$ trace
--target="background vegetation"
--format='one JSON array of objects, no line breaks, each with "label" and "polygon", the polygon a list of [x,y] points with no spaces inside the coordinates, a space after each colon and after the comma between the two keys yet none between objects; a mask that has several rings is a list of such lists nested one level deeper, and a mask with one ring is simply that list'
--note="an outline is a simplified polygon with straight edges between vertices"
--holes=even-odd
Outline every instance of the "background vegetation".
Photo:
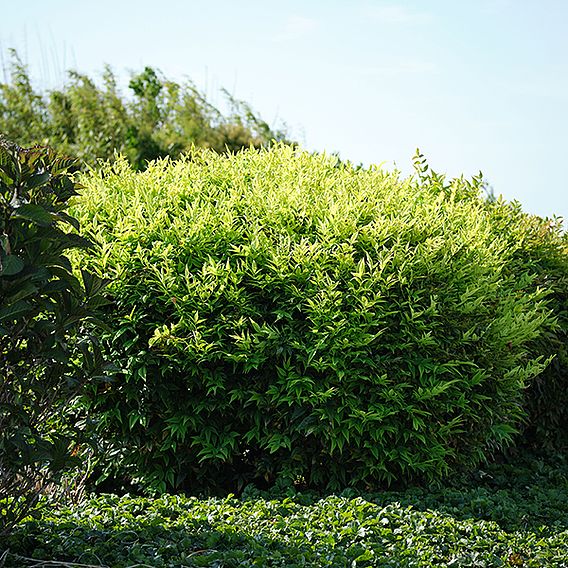
[{"label": "background vegetation", "polygon": [[49,145],[60,154],[75,156],[94,166],[97,159],[112,160],[117,153],[123,154],[136,169],[144,169],[148,161],[163,157],[176,158],[194,146],[210,148],[218,152],[234,152],[242,148],[270,145],[273,140],[285,140],[285,131],[271,129],[245,102],[239,101],[224,90],[229,112],[224,114],[207,101],[205,97],[190,81],[180,84],[166,79],[155,69],[147,67],[140,73],[133,75],[129,83],[130,94],[124,97],[118,89],[116,78],[109,66],[105,68],[100,86],[88,76],[73,71],[69,73],[69,81],[59,89],[46,92],[33,88],[27,68],[22,63],[16,52],[12,50],[9,70],[10,81],[0,84],[0,130],[7,138],[24,146],[38,144]]}]

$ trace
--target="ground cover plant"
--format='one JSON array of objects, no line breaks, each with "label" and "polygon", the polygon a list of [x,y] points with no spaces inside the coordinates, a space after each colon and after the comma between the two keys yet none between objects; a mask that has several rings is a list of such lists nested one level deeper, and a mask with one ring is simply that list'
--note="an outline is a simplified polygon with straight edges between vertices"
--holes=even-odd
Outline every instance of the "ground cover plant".
[{"label": "ground cover plant", "polygon": [[23,149],[0,138],[0,535],[33,509],[44,490],[57,491],[61,475],[72,467],[82,453],[79,449],[81,416],[73,413],[72,404],[77,397],[79,387],[102,371],[102,361],[93,332],[103,281],[84,270],[79,280],[74,274],[66,253],[71,249],[88,246],[89,242],[77,234],[78,222],[66,213],[68,201],[78,191],[70,176],[75,161],[57,157],[48,148]]},{"label": "ground cover plant", "polygon": [[101,568],[195,566],[220,567],[260,566],[403,567],[507,567],[562,568],[568,566],[568,465],[564,457],[525,455],[479,470],[471,477],[436,488],[412,488],[403,492],[359,493],[351,489],[332,496],[299,491],[292,486],[275,488],[264,492],[250,486],[239,499],[232,496],[205,499],[168,495],[153,499],[139,497],[102,495],[87,500],[78,507],[46,509],[42,518],[22,523],[0,547],[5,567],[82,565]]},{"label": "ground cover plant", "polygon": [[79,261],[109,278],[115,303],[109,316],[114,333],[107,338],[112,356],[122,367],[113,380],[93,391],[88,401],[108,453],[107,472],[160,491],[170,488],[221,490],[243,488],[247,483],[283,479],[312,487],[374,486],[417,479],[435,480],[461,468],[472,468],[508,444],[525,416],[525,388],[550,362],[534,345],[555,332],[557,322],[550,308],[550,288],[530,262],[522,263],[522,243],[501,234],[495,211],[481,196],[482,178],[447,180],[429,171],[418,155],[416,177],[405,180],[376,168],[360,169],[329,156],[314,155],[281,145],[265,151],[248,151],[226,157],[198,149],[177,163],[159,162],[136,174],[123,159],[81,178],[85,189],[72,210],[101,248]]}]

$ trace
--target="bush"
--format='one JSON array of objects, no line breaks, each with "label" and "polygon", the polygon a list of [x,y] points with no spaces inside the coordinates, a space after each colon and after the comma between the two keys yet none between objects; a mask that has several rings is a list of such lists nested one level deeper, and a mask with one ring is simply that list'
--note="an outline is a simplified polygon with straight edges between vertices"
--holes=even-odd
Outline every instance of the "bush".
[{"label": "bush", "polygon": [[[562,451],[568,447],[568,415],[565,410],[568,405],[568,233],[564,232],[561,218],[543,218],[523,212],[519,202],[508,203],[501,198],[497,199],[492,196],[485,203],[495,238],[507,240],[513,252],[507,259],[505,270],[512,276],[521,278],[528,273],[533,276],[532,289],[539,287],[547,290],[547,304],[554,317],[529,346],[532,353],[552,361],[526,388],[524,405],[529,415],[522,425],[522,435],[515,441],[522,446],[529,445],[548,452]],[[450,187],[444,179],[428,169],[421,155],[417,165],[423,183],[437,185],[442,192]]]},{"label": "bush", "polygon": [[123,366],[115,381],[93,391],[89,400],[102,432],[113,442],[113,468],[160,490],[174,486],[191,489],[241,485],[262,479],[270,482],[279,477],[314,486],[368,485],[419,478],[434,480],[463,466],[473,466],[510,442],[524,415],[523,390],[547,363],[530,348],[553,325],[544,290],[535,286],[537,275],[528,269],[518,274],[509,269],[522,246],[496,234],[492,213],[481,196],[482,179],[445,181],[416,162],[421,176],[403,181],[381,170],[356,168],[332,158],[280,146],[268,151],[247,151],[228,157],[197,150],[179,163],[157,162],[142,173],[134,173],[124,160],[82,178],[85,189],[73,210],[102,248],[83,261],[111,279],[116,306],[110,314],[114,357]]},{"label": "bush", "polygon": [[71,264],[63,251],[86,246],[88,241],[76,234],[77,221],[65,212],[69,198],[76,194],[76,188],[69,174],[73,161],[57,157],[47,148],[21,149],[0,139],[0,493],[0,533],[5,532],[32,509],[46,489],[53,490],[61,475],[68,470],[83,452],[79,446],[81,418],[72,407],[79,387],[101,369],[100,352],[88,328],[100,299],[99,295],[103,282],[87,272],[82,273],[82,284],[72,273]]}]

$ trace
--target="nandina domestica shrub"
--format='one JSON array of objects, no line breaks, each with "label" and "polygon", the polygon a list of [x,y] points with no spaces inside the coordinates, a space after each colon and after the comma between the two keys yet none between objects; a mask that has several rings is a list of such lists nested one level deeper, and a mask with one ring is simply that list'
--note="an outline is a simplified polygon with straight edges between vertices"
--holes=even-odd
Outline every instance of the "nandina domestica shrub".
[{"label": "nandina domestica shrub", "polygon": [[474,465],[509,442],[523,416],[523,391],[547,363],[528,348],[552,322],[545,288],[536,287],[533,273],[514,274],[507,268],[516,251],[514,242],[499,238],[481,193],[482,179],[445,181],[441,176],[424,174],[425,167],[417,160],[419,175],[405,180],[375,167],[364,169],[325,155],[316,155],[281,145],[269,150],[249,150],[226,158],[207,151],[196,151],[177,163],[162,161],[137,174],[123,160],[81,178],[85,188],[72,211],[101,247],[80,261],[111,280],[115,304],[109,316],[114,333],[108,340],[121,370],[111,383],[93,390],[89,403],[110,450],[109,469],[160,490],[174,486],[193,489],[237,486],[260,479],[290,479],[313,486],[372,485],[419,478],[431,481],[460,467]]},{"label": "nandina domestica shrub", "polygon": [[[513,252],[507,256],[503,270],[515,277],[531,274],[533,288],[539,287],[547,289],[547,305],[554,317],[548,321],[528,347],[534,356],[540,356],[552,361],[526,388],[524,405],[528,415],[515,442],[519,446],[528,445],[554,453],[564,451],[568,446],[568,414],[566,410],[568,403],[568,234],[565,230],[561,218],[544,218],[524,212],[518,202],[507,202],[502,197],[485,200],[495,238],[507,240]],[[437,185],[441,190],[448,188],[445,179],[428,169],[422,156],[418,156],[416,164],[422,184],[433,186]],[[462,197],[478,199],[478,195],[471,193]]]}]

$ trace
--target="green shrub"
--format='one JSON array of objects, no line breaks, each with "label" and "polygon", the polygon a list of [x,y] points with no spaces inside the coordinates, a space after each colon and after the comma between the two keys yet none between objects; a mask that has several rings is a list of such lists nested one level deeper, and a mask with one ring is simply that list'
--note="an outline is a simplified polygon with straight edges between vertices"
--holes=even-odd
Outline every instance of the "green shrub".
[{"label": "green shrub", "polygon": [[87,246],[87,241],[76,233],[77,221],[65,212],[69,198],[76,194],[76,188],[67,171],[74,165],[72,161],[57,157],[47,148],[21,149],[0,139],[0,533],[5,532],[31,509],[45,490],[53,490],[60,477],[83,454],[77,444],[80,439],[80,417],[72,408],[79,386],[101,369],[100,353],[88,326],[101,299],[98,294],[104,282],[83,271],[81,284],[73,274],[65,250]]},{"label": "green shrub", "polygon": [[[523,277],[526,273],[533,274],[532,288],[540,287],[548,290],[547,303],[554,317],[528,347],[534,355],[551,359],[551,363],[530,383],[525,391],[524,405],[529,413],[522,427],[522,435],[515,441],[521,445],[530,445],[551,452],[560,451],[568,447],[568,349],[568,235],[563,228],[561,218],[543,218],[523,212],[520,203],[491,198],[485,202],[495,238],[507,240],[513,252],[507,259],[506,270],[514,277]],[[417,164],[423,184],[438,185],[440,191],[448,191],[450,186],[444,178],[429,170],[421,155]],[[472,194],[468,198],[478,199],[478,195]]]},{"label": "green shrub", "polygon": [[246,151],[227,158],[199,150],[177,163],[159,162],[136,174],[123,160],[82,178],[85,188],[73,211],[102,247],[82,261],[111,279],[116,305],[111,313],[112,349],[122,368],[115,381],[93,391],[90,401],[102,434],[114,442],[112,467],[162,491],[167,486],[198,488],[242,484],[255,480],[282,477],[315,486],[366,485],[416,478],[435,479],[462,466],[473,466],[510,442],[523,416],[524,389],[547,363],[530,348],[552,324],[544,290],[535,286],[536,275],[529,270],[515,275],[509,268],[521,246],[496,234],[492,213],[480,195],[482,179],[446,181],[417,164],[421,176],[403,181],[381,170],[356,168],[332,158],[279,146],[267,151]]}]

